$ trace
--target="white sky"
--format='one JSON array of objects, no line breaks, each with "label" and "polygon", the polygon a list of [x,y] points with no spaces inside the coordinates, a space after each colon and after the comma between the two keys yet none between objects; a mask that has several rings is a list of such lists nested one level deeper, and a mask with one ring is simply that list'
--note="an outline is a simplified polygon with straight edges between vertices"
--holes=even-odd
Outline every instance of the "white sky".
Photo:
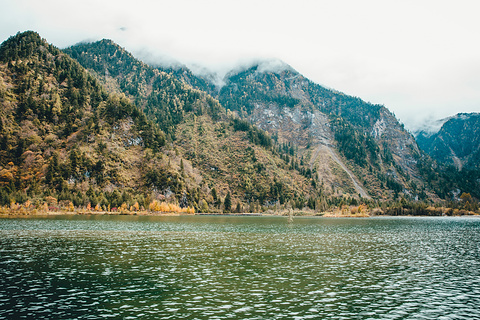
[{"label": "white sky", "polygon": [[61,48],[86,40],[112,39],[138,57],[147,53],[154,57],[169,56],[188,65],[201,65],[222,73],[242,61],[257,58],[279,58],[313,81],[374,103],[384,104],[412,131],[426,121],[446,117],[459,112],[480,112],[480,1],[476,0],[326,0],[240,0],[139,0],[133,1],[103,0],[0,0],[0,38],[2,42],[19,31],[35,30],[49,42]]}]

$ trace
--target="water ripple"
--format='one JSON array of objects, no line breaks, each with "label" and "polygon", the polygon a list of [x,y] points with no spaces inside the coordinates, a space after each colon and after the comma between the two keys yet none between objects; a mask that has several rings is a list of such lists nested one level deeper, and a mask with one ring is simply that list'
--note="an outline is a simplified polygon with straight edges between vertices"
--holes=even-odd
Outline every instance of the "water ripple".
[{"label": "water ripple", "polygon": [[296,219],[289,225],[286,218],[186,217],[56,217],[48,219],[0,219],[0,318],[34,319],[182,319],[471,319],[480,317],[480,219],[417,218],[413,219]]}]

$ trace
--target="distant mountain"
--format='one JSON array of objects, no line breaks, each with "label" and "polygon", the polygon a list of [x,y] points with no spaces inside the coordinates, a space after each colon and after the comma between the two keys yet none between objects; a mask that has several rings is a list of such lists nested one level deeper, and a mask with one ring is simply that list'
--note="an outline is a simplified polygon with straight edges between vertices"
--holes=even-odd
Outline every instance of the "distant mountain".
[{"label": "distant mountain", "polygon": [[418,133],[416,138],[419,146],[429,154],[433,158],[442,163],[453,165],[460,169],[465,168],[480,168],[480,113],[461,113],[445,120],[439,131],[434,133],[430,133],[422,131]]}]

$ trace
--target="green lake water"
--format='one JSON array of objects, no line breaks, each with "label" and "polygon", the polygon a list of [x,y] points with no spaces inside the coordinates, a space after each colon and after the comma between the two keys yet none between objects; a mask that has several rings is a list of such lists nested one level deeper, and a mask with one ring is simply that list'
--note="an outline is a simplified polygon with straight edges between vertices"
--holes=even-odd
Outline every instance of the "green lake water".
[{"label": "green lake water", "polygon": [[362,219],[296,218],[290,223],[286,217],[232,217],[210,216],[148,217],[132,216],[57,216],[41,218],[0,219],[0,319],[480,319],[480,218],[370,218]]}]

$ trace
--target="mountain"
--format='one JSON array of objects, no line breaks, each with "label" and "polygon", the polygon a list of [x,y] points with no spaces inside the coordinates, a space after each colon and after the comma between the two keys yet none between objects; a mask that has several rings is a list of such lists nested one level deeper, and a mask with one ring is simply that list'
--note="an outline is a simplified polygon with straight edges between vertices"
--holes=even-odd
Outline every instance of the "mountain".
[{"label": "mountain", "polygon": [[438,132],[430,133],[422,131],[416,137],[419,146],[428,153],[431,157],[440,162],[445,164],[454,165],[459,169],[466,168],[475,168],[480,169],[480,113],[461,113],[447,119],[443,120],[443,124]]},{"label": "mountain", "polygon": [[293,142],[299,149],[299,153],[318,173],[328,189],[333,191],[357,193],[365,197],[389,199],[393,193],[414,196],[427,186],[417,166],[422,155],[414,139],[385,107],[364,102],[360,99],[320,86],[307,79],[289,66],[279,61],[266,61],[242,70],[228,74],[218,96],[219,101],[228,108],[235,111],[269,133],[281,142]]},{"label": "mountain", "polygon": [[217,101],[210,96],[199,90],[194,90],[189,86],[167,73],[151,67],[134,58],[131,54],[110,40],[103,40],[92,44],[84,43],[73,46],[63,51],[68,54],[76,60],[102,82],[109,92],[121,92],[126,95],[158,124],[170,140],[174,139],[175,132],[178,124],[183,123],[185,114],[192,112],[199,114],[208,113],[215,118],[225,111]]},{"label": "mountain", "polygon": [[0,128],[0,201],[2,205],[31,202],[36,208],[44,202],[54,206],[97,206],[104,209],[115,207],[149,207],[155,200],[193,207],[202,211],[231,210],[260,210],[264,204],[290,204],[299,207],[309,204],[311,208],[321,201],[304,169],[298,165],[293,169],[278,155],[270,137],[263,131],[228,114],[215,99],[184,84],[170,75],[145,65],[112,43],[104,41],[98,44],[105,50],[115,49],[101,58],[112,55],[123,59],[98,60],[94,67],[102,71],[103,77],[93,71],[87,72],[76,60],[48,43],[35,32],[24,32],[10,38],[0,46],[0,101],[2,105]]},{"label": "mountain", "polygon": [[[365,198],[373,197],[387,199],[402,193],[408,197],[419,193],[424,194],[427,183],[416,163],[425,156],[418,148],[414,138],[385,107],[364,102],[360,99],[323,87],[308,80],[284,62],[277,60],[267,60],[254,63],[248,67],[238,68],[228,73],[219,86],[216,80],[216,89],[208,91],[225,107],[270,133],[279,144],[293,144],[300,155],[309,163],[310,168],[316,170],[325,188],[332,194],[358,194]],[[184,81],[201,90],[206,90],[204,86],[196,85],[191,72],[180,74],[176,75]],[[204,76],[197,76],[201,81],[205,81]]]},{"label": "mountain", "polygon": [[[275,61],[261,64],[228,74],[221,88],[204,78],[195,76],[192,72],[184,68],[174,70],[150,67],[138,61],[129,53],[109,40],[75,45],[64,50],[94,74],[113,91],[118,90],[123,92],[149,115],[155,116],[159,109],[157,105],[170,105],[160,99],[169,95],[163,91],[171,85],[153,78],[169,78],[177,90],[176,95],[188,96],[191,91],[197,95],[191,101],[198,101],[200,96],[212,105],[219,102],[222,115],[228,113],[223,107],[235,112],[240,119],[245,119],[271,134],[278,153],[294,168],[299,166],[299,172],[309,172],[308,177],[314,172],[315,179],[319,181],[323,194],[336,197],[347,195],[356,197],[388,199],[401,193],[411,196],[421,191],[424,184],[414,164],[419,156],[415,141],[398,123],[391,113],[384,107],[366,103],[361,100],[316,85],[282,62]],[[176,130],[182,121],[189,121],[185,115],[192,111],[183,102],[183,117],[169,127],[159,122],[160,126],[175,143],[181,141],[180,146],[186,146],[189,140],[176,139],[181,131]],[[206,113],[216,122],[224,120],[224,116],[218,117],[219,111]],[[188,157],[197,168],[212,162],[199,163],[196,157]],[[162,85],[150,89],[150,85],[158,82]],[[225,155],[218,155],[216,159],[226,159]],[[136,91],[131,88],[145,88]],[[209,170],[202,170],[207,176]],[[205,110],[211,109],[207,104]],[[170,110],[178,110],[170,106]]]},{"label": "mountain", "polygon": [[219,198],[224,198],[230,193],[234,203],[244,207],[262,204],[272,204],[278,201],[282,205],[289,201],[297,201],[296,206],[301,207],[309,203],[313,207],[315,202],[325,202],[320,186],[317,188],[308,167],[292,155],[287,158],[267,133],[244,121],[225,109],[218,101],[206,92],[193,88],[186,80],[187,75],[195,85],[206,85],[187,70],[180,72],[183,76],[180,81],[174,75],[142,63],[121,47],[109,40],[103,40],[98,42],[78,44],[64,50],[81,64],[112,92],[123,92],[129,99],[143,110],[166,134],[168,143],[180,157],[189,161],[199,173],[201,187],[197,192],[200,198],[210,204],[218,208]]},{"label": "mountain", "polygon": [[[0,160],[0,200],[3,205],[12,202],[22,203],[29,198],[34,204],[43,203],[46,196],[61,201],[71,201],[75,206],[91,204],[95,205],[117,207],[124,203],[132,205],[137,203],[148,208],[149,197],[156,185],[161,184],[177,192],[183,184],[195,182],[194,176],[181,177],[177,168],[180,159],[160,153],[165,144],[165,134],[123,95],[109,94],[97,80],[89,74],[77,62],[57,48],[49,44],[36,33],[31,31],[17,34],[3,43],[0,48],[0,100],[1,104],[0,139],[1,143]],[[151,176],[157,177],[153,182]]]}]

